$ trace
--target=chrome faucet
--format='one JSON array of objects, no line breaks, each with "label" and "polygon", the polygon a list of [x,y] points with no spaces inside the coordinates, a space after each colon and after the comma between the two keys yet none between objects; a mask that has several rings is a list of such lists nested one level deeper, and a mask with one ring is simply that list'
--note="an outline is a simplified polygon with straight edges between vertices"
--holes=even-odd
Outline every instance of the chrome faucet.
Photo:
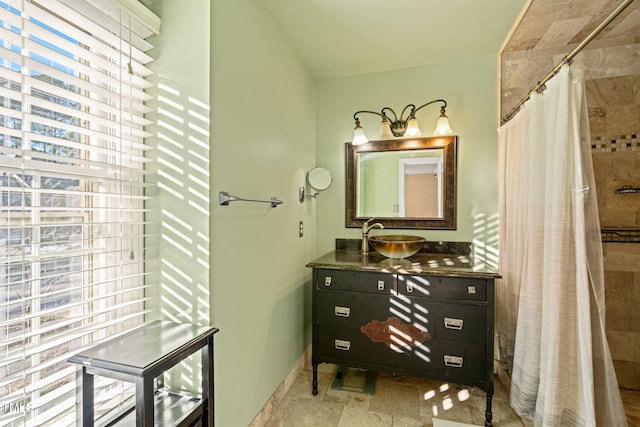
[{"label": "chrome faucet", "polygon": [[368,224],[376,218],[372,217],[363,224],[362,229],[362,248],[361,246],[362,255],[368,255],[369,250],[368,235],[370,230],[375,228],[384,229],[383,224],[379,223],[375,223],[370,225]]}]

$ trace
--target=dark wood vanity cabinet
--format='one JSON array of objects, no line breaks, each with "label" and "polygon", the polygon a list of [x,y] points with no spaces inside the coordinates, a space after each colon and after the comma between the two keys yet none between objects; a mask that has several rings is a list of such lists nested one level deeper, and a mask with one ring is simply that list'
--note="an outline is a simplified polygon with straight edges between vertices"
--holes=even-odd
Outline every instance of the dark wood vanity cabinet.
[{"label": "dark wood vanity cabinet", "polygon": [[487,396],[486,425],[491,426],[491,402],[493,390],[494,278],[480,277],[372,272],[324,268],[313,268],[313,302],[312,307],[313,329],[312,344],[313,394],[317,394],[317,365],[324,362],[345,366],[429,378],[479,387],[485,391]]}]

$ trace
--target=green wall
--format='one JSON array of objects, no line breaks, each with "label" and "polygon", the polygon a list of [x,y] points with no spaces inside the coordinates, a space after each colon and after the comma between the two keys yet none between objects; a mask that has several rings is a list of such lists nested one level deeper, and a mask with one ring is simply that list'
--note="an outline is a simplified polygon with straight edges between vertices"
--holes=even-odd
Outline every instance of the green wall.
[{"label": "green wall", "polygon": [[[157,3],[154,12],[162,18],[161,34],[152,38],[153,50],[149,53],[154,59],[150,66],[153,73],[146,79],[153,84],[146,92],[151,98],[146,104],[153,111],[146,116],[155,123],[145,129],[152,135],[145,141],[156,149],[146,155],[157,160],[149,164],[149,180],[157,186],[149,196],[155,196],[147,204],[146,258],[149,284],[160,284],[157,288],[152,286],[149,292],[154,295],[154,307],[160,318],[181,322],[209,324],[208,255],[209,247],[209,131],[210,113],[209,96],[210,54],[208,46],[209,32],[209,2],[205,0],[189,0],[195,7],[185,8],[177,2],[167,1]],[[205,43],[190,43],[199,39]]]},{"label": "green wall", "polygon": [[[216,425],[233,427],[248,425],[292,368],[310,341],[309,282],[312,274],[305,264],[315,257],[314,215],[315,201],[309,199],[301,204],[298,200],[298,188],[305,183],[306,172],[315,166],[316,130],[316,85],[272,19],[256,0],[222,0],[212,2],[212,109],[211,198],[211,273],[210,278],[212,323],[222,331],[216,336]],[[280,198],[284,203],[274,208],[265,203],[233,202],[228,206],[218,206],[217,199],[219,190],[250,198]],[[305,237],[298,237],[298,221],[304,221]]]},{"label": "green wall", "polygon": [[[151,309],[148,320],[159,319],[204,325],[210,324],[209,256],[209,156],[210,98],[209,0],[189,0],[194,7],[187,8],[175,1],[156,2],[153,12],[162,18],[161,34],[150,39],[154,47],[150,54],[154,59],[150,66],[153,73],[147,79],[152,85],[146,92],[152,98],[145,104],[153,111],[146,116],[155,123],[145,128],[151,135],[145,142],[155,148],[146,154],[155,161],[148,164],[148,183],[153,184],[146,193],[152,198],[147,202],[145,253],[149,302],[146,307]],[[196,393],[201,387],[200,372],[199,358],[193,357],[191,361],[174,368],[165,377],[166,384]],[[203,43],[191,43],[201,39]]]},{"label": "green wall", "polygon": [[[453,130],[458,136],[458,196],[457,231],[406,230],[402,232],[424,236],[432,241],[472,241],[477,255],[495,263],[497,255],[497,146],[496,128],[498,121],[497,105],[498,59],[494,55],[454,62],[435,64],[423,67],[318,81],[318,104],[317,163],[332,171],[335,184],[317,198],[317,250],[320,255],[333,249],[335,238],[360,238],[360,228],[346,228],[344,224],[345,178],[345,142],[351,141],[354,124],[353,113],[359,110],[380,111],[385,105],[399,112],[408,103],[419,105],[435,99],[446,99],[448,103],[447,112]],[[417,117],[424,136],[432,135],[439,112],[438,104],[419,110]],[[379,116],[362,114],[359,118],[370,140],[375,139],[379,130]]]},{"label": "green wall", "polygon": [[[183,2],[165,0],[153,3],[153,11],[162,18],[161,34],[152,40],[154,45],[149,107],[153,110],[148,116],[155,123],[146,129],[153,135],[147,141],[156,148],[148,155],[158,160],[150,164],[148,214],[147,264],[151,317],[213,325],[221,329],[215,338],[215,388],[216,426],[248,426],[303,353],[310,340],[310,271],[304,265],[315,257],[315,201],[298,202],[298,188],[305,183],[306,172],[315,166],[316,128],[316,85],[260,3],[250,0],[189,0],[187,8]],[[175,370],[166,380],[191,390],[198,389],[197,360]],[[234,202],[227,206],[218,206],[219,190],[247,198],[277,198],[285,202],[274,209],[265,203]],[[299,221],[304,222],[304,237],[298,237]]]}]

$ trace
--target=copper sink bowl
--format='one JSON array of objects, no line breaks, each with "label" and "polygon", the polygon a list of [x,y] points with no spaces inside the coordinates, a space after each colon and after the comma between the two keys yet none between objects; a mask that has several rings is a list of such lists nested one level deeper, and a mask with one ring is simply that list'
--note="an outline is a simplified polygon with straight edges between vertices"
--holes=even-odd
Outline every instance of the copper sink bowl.
[{"label": "copper sink bowl", "polygon": [[384,256],[390,258],[406,258],[411,256],[418,252],[423,247],[426,242],[425,238],[417,236],[401,235],[381,235],[377,236],[371,236],[368,240],[375,251]]}]

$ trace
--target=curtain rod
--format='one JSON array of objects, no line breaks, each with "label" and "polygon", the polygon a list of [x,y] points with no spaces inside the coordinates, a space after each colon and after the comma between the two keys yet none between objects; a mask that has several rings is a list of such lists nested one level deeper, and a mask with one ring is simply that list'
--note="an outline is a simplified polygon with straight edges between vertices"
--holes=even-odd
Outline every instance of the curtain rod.
[{"label": "curtain rod", "polygon": [[502,124],[504,124],[513,118],[520,108],[530,97],[533,93],[544,89],[544,86],[547,81],[557,74],[564,64],[570,63],[575,56],[590,42],[612,21],[628,6],[635,0],[625,0],[595,29],[577,46],[568,54],[531,90],[528,93],[502,120]]}]

